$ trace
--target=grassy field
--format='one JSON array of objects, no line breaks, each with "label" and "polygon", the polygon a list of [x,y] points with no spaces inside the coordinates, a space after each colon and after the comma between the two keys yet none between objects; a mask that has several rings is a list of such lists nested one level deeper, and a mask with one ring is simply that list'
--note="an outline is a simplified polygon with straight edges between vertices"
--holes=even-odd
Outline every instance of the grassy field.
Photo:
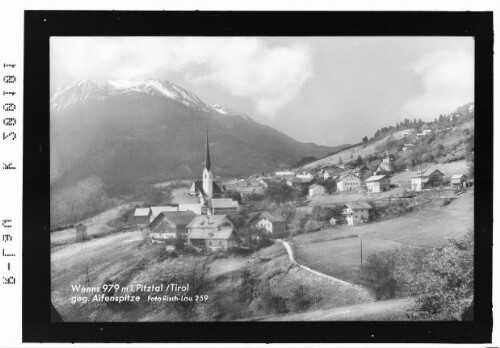
[{"label": "grassy field", "polygon": [[[87,237],[92,238],[100,237],[115,232],[115,228],[109,225],[110,222],[121,217],[135,207],[135,203],[127,203],[105,211],[88,219],[80,221],[88,227],[87,232]],[[76,230],[72,228],[67,229],[51,233],[51,245],[60,245],[75,242],[76,234]]]},{"label": "grassy field", "polygon": [[[351,148],[341,151],[338,153],[308,164],[304,166],[305,170],[316,168],[320,168],[325,166],[334,165],[338,165],[340,157],[344,163],[350,161],[351,157],[356,160],[358,156],[367,156],[376,152],[377,146],[384,144],[387,140],[388,136],[387,136],[373,143],[369,144],[365,147],[362,145],[355,146]],[[397,140],[397,138],[402,131],[394,132],[394,136]]]},{"label": "grassy field", "polygon": [[152,244],[142,232],[124,232],[93,239],[83,243],[76,243],[53,247],[51,251],[51,294],[52,302],[64,320],[75,322],[99,321],[177,321],[185,319],[169,304],[144,301],[149,293],[138,293],[144,299],[137,303],[71,302],[72,298],[92,296],[94,295],[73,291],[71,285],[98,287],[108,280],[126,287],[135,284],[168,284],[182,278],[186,271],[194,264],[207,263],[207,282],[201,291],[209,297],[209,302],[195,307],[193,320],[229,320],[272,314],[274,310],[264,298],[266,293],[282,302],[286,312],[294,312],[292,296],[297,287],[301,284],[315,301],[311,309],[330,308],[374,301],[372,295],[361,287],[340,285],[313,275],[295,266],[292,267],[282,246],[274,245],[246,257],[228,254],[221,258],[213,254],[182,254],[176,258],[167,258],[163,246],[159,244]]},{"label": "grassy field", "polygon": [[292,314],[270,317],[262,318],[263,321],[395,321],[408,320],[406,313],[407,308],[413,304],[412,298],[404,298],[393,300],[381,301],[370,303],[359,304],[331,309],[324,309],[311,311],[303,313]]},{"label": "grassy field", "polygon": [[363,189],[357,190],[361,192],[336,192],[332,194],[328,195],[317,195],[309,198],[308,206],[328,205],[343,204],[341,203],[360,201],[365,201],[385,199],[402,197],[404,189],[402,188],[394,188],[388,191],[379,193],[365,193]]},{"label": "grassy field", "polygon": [[309,234],[300,235],[293,238],[295,253],[298,261],[318,271],[352,282],[360,262],[360,238],[349,238],[339,239],[340,236],[363,235],[363,258],[378,251],[387,250],[403,246],[410,246],[430,248],[443,245],[448,237],[456,237],[462,234],[468,228],[473,228],[473,194],[469,194],[452,201],[449,205],[442,207],[437,203],[426,204],[403,216],[379,222],[355,226],[342,225],[331,229]]}]

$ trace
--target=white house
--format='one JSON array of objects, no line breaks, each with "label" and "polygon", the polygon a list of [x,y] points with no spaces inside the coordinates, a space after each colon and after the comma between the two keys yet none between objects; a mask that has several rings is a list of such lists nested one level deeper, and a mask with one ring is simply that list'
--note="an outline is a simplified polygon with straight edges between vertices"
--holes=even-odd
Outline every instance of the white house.
[{"label": "white house", "polygon": [[354,189],[360,187],[361,183],[361,179],[353,173],[347,173],[343,175],[337,180],[337,190],[340,191],[346,191]]},{"label": "white house", "polygon": [[308,173],[297,174],[296,177],[296,178],[303,179],[312,179],[315,177],[312,174],[308,172]]},{"label": "white house", "polygon": [[326,188],[323,186],[319,184],[315,183],[309,187],[309,196],[311,197],[315,195],[322,195],[326,194]]},{"label": "white house", "polygon": [[377,176],[372,176],[365,181],[367,188],[367,192],[370,193],[377,193],[384,192],[388,190],[389,190],[390,185],[389,178],[385,175],[375,175]]},{"label": "white house", "polygon": [[287,176],[296,174],[292,171],[279,171],[275,172],[275,175],[278,176]]},{"label": "white house", "polygon": [[286,230],[287,221],[284,217],[280,215],[272,214],[266,211],[258,214],[252,218],[251,222],[255,222],[255,227],[264,229],[267,232],[274,236],[279,236],[283,234]]},{"label": "white house", "polygon": [[347,225],[356,225],[365,223],[369,221],[369,212],[372,208],[368,203],[364,202],[352,202],[344,204],[342,214],[347,221]]},{"label": "white house", "polygon": [[237,245],[237,238],[234,225],[230,219],[225,215],[200,215],[193,218],[190,223],[186,226],[188,233],[187,238],[189,243],[196,247],[202,248],[202,249],[215,251],[218,250],[226,250]]}]

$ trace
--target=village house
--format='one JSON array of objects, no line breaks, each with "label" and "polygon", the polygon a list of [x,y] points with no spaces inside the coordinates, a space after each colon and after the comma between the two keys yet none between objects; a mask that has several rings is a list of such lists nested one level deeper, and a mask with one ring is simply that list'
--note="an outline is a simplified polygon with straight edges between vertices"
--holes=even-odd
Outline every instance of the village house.
[{"label": "village house", "polygon": [[267,189],[268,188],[271,181],[269,178],[262,178],[258,180],[259,184],[265,189]]},{"label": "village house", "polygon": [[431,131],[433,130],[424,129],[426,130],[422,130],[421,133],[418,133],[416,134],[417,138],[420,138],[425,136],[433,132]]},{"label": "village house", "polygon": [[378,193],[387,191],[390,187],[390,183],[389,178],[385,175],[375,175],[377,176],[372,176],[370,177],[365,181],[368,193]]},{"label": "village house", "polygon": [[87,226],[81,223],[80,223],[75,227],[76,231],[76,242],[82,242],[86,240],[87,240]]},{"label": "village house", "polygon": [[238,201],[233,200],[229,198],[214,198],[210,201],[209,205],[210,213],[214,215],[217,214],[226,214],[239,211],[239,205]]},{"label": "village house", "polygon": [[136,208],[134,212],[133,219],[135,225],[144,227],[149,225],[151,223],[153,215],[152,214],[151,208],[147,207],[148,208]]},{"label": "village house", "polygon": [[458,175],[453,175],[451,178],[451,185],[454,187],[466,187],[467,176],[463,174],[456,174]]},{"label": "village house", "polygon": [[349,203],[345,203],[343,207],[342,214],[347,221],[347,225],[356,225],[365,223],[369,221],[369,213],[372,208],[368,203],[364,202],[351,202]]},{"label": "village house", "polygon": [[401,132],[399,136],[399,139],[402,139],[407,137],[414,133],[415,129],[411,128],[413,129],[407,129]]},{"label": "village house", "polygon": [[430,169],[418,172],[412,179],[411,185],[411,189],[415,191],[420,191],[423,189],[425,189],[443,184],[444,178],[444,174],[440,171],[436,169]]},{"label": "village house", "polygon": [[368,167],[365,165],[362,166],[356,169],[354,173],[363,181],[370,177],[372,174],[372,170]]},{"label": "village house", "polygon": [[193,218],[193,220],[187,225],[188,233],[187,239],[190,244],[201,249],[214,251],[221,250],[225,250],[237,246],[238,239],[233,222],[225,215],[201,215]]},{"label": "village house", "polygon": [[255,215],[250,221],[250,222],[255,224],[255,227],[263,229],[268,233],[274,236],[281,236],[286,230],[287,223],[286,219],[282,216],[277,214],[273,214],[267,211],[265,212],[261,212]]},{"label": "village house", "polygon": [[309,190],[308,195],[311,197],[315,195],[324,195],[328,192],[326,192],[326,188],[322,185],[315,183],[309,187]]},{"label": "village house", "polygon": [[338,171],[331,169],[325,169],[323,175],[323,179],[325,180],[329,179],[333,179],[333,180],[337,178],[338,177],[337,173]]},{"label": "village house", "polygon": [[178,205],[170,205],[166,206],[155,206],[150,208],[152,213],[152,215],[151,220],[154,221],[154,220],[160,213],[165,212],[172,212],[179,211],[179,209]]},{"label": "village house", "polygon": [[301,179],[313,179],[314,177],[314,175],[312,173],[308,172],[303,172],[305,173],[298,174],[297,173],[296,178]]},{"label": "village house", "polygon": [[374,173],[374,175],[380,175],[387,174],[385,175],[392,174],[394,171],[394,163],[393,165],[394,160],[394,156],[387,153],[386,154],[386,155],[381,162]]},{"label": "village house", "polygon": [[149,226],[150,236],[152,241],[158,243],[164,243],[169,240],[187,237],[188,231],[186,226],[197,215],[191,211],[173,212],[167,211],[165,212],[161,212],[153,221]]},{"label": "village house", "polygon": [[414,144],[408,143],[406,144],[404,144],[402,149],[404,153],[405,152],[408,152],[413,150],[414,148]]},{"label": "village house", "polygon": [[337,190],[340,191],[346,191],[354,189],[360,187],[361,183],[361,179],[353,173],[349,172],[345,174],[340,176],[340,177],[337,181]]},{"label": "village house", "polygon": [[298,189],[303,189],[312,183],[313,179],[311,178],[303,178],[291,177],[286,180],[287,185],[293,188]]},{"label": "village house", "polygon": [[295,173],[292,171],[278,171],[274,173],[276,174],[274,175],[279,176],[293,176]]}]

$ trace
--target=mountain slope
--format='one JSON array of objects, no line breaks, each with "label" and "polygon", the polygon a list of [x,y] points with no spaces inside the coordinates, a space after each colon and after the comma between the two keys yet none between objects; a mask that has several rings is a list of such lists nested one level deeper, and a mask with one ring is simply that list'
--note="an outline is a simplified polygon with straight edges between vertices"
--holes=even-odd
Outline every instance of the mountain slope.
[{"label": "mountain slope", "polygon": [[145,80],[129,81],[113,81],[103,84],[98,84],[91,80],[81,80],[58,89],[51,100],[51,186],[53,191],[70,186],[90,176],[95,176],[102,180],[108,193],[112,195],[123,194],[133,191],[137,185],[154,183],[177,178],[194,178],[200,176],[203,165],[206,129],[209,133],[214,175],[234,175],[273,169],[283,166],[287,166],[305,156],[322,157],[334,149],[329,147],[301,143],[272,128],[259,124],[247,116],[230,110],[218,105],[208,105],[190,92],[168,81]]}]

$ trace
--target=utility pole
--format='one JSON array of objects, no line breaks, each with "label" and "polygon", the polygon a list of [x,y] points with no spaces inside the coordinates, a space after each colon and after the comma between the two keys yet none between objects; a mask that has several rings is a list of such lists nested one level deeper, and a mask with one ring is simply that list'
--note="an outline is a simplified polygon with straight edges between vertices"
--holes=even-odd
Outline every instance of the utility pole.
[{"label": "utility pole", "polygon": [[362,252],[363,244],[363,236],[361,233],[360,238],[360,264],[362,264],[363,260],[363,250]]}]

